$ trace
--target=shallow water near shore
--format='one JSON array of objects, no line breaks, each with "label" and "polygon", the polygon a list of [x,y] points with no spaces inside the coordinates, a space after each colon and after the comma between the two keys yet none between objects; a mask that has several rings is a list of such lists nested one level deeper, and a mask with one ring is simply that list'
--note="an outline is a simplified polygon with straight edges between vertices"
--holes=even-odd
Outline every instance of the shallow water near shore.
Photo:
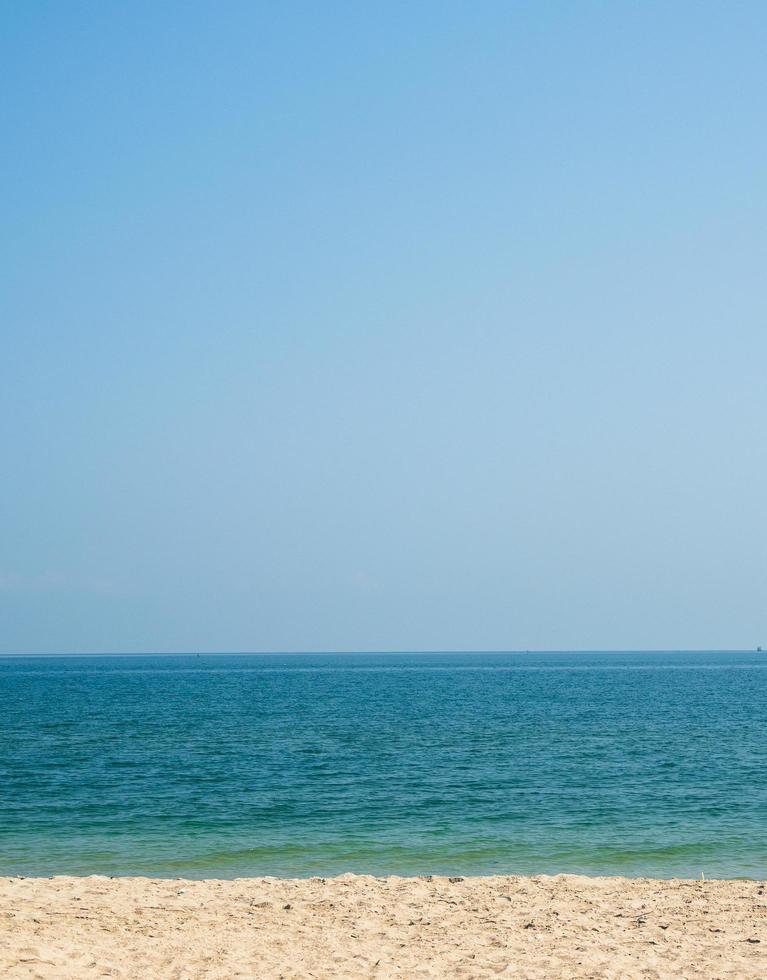
[{"label": "shallow water near shore", "polygon": [[377,874],[527,874],[568,872],[672,877],[766,877],[767,858],[767,653],[669,653],[87,656],[0,658],[0,875],[92,874],[204,877],[332,875],[346,871]]}]

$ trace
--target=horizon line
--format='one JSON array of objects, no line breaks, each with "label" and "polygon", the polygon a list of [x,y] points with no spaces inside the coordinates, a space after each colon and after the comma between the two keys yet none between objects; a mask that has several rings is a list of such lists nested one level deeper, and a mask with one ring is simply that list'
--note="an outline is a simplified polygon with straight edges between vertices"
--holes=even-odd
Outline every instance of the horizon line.
[{"label": "horizon line", "polygon": [[92,651],[26,652],[0,651],[0,658],[15,657],[118,657],[165,656],[169,657],[194,656],[408,656],[455,655],[535,655],[558,654],[653,654],[676,653],[741,653],[764,652],[761,646],[744,648],[613,648],[609,647],[593,648],[562,648],[464,649],[428,649],[410,650],[406,649],[320,650],[288,650],[284,651],[266,650],[227,650],[213,651],[209,650],[137,651]]}]

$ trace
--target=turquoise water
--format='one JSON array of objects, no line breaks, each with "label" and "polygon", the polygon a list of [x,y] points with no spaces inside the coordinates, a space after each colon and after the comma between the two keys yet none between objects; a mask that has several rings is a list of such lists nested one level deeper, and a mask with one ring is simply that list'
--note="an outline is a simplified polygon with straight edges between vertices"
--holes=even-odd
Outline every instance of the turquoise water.
[{"label": "turquoise water", "polygon": [[754,653],[611,653],[605,654],[504,654],[179,656],[0,658],[0,874],[106,873],[174,876],[309,875],[351,871],[377,873],[579,873],[767,877],[767,655]]}]

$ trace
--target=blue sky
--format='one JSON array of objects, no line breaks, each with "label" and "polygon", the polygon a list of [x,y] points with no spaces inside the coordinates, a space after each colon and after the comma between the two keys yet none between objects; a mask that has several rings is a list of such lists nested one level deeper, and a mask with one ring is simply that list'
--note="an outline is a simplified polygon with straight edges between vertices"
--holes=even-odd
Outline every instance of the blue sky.
[{"label": "blue sky", "polygon": [[39,3],[0,3],[1,156],[0,563],[0,650],[21,652],[749,647],[767,643],[766,497],[767,249],[766,5],[754,2],[209,3]]}]

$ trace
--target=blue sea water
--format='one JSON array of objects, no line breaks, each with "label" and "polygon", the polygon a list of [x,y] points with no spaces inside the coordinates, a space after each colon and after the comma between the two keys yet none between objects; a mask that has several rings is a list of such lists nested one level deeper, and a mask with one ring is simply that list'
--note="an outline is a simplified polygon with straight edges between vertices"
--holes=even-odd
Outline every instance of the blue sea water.
[{"label": "blue sea water", "polygon": [[699,653],[127,656],[123,657],[0,657],[0,874],[48,875],[56,873],[172,876],[325,875],[349,871],[379,874],[582,873],[696,877],[767,876],[767,654]]}]

